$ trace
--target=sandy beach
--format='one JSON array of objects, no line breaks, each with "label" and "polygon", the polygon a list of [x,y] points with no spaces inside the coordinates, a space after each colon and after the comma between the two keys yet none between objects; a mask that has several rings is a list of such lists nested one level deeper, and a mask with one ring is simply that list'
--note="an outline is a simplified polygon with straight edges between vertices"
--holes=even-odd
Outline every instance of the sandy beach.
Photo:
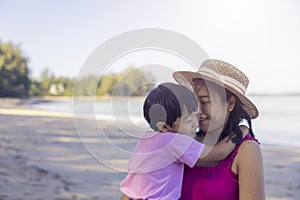
[{"label": "sandy beach", "polygon": [[[84,146],[78,135],[72,114],[65,114],[57,112],[40,111],[31,109],[22,102],[18,101],[3,101],[2,99],[0,109],[0,118],[1,122],[0,137],[0,200],[30,199],[34,200],[41,199],[90,199],[101,199],[110,200],[119,199],[121,195],[119,188],[120,181],[125,177],[126,173],[111,168],[106,166],[91,155]],[[266,195],[268,200],[293,200],[300,199],[300,149],[290,149],[285,147],[273,146],[262,146],[264,161]],[[111,138],[115,143],[132,146],[133,142],[118,138],[119,131],[112,123],[113,122],[101,122],[101,128],[115,136]],[[113,152],[107,152],[104,143],[99,150],[108,154],[113,159]],[[113,161],[122,165],[126,165],[126,161]],[[91,142],[96,138],[89,137]]]}]

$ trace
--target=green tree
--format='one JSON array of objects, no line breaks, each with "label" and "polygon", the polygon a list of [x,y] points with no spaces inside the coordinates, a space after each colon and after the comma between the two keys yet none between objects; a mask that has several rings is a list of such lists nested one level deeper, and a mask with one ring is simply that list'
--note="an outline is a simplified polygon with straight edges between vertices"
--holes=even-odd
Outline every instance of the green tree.
[{"label": "green tree", "polygon": [[31,79],[31,83],[29,92],[29,96],[41,96],[41,86],[40,82],[37,81],[33,79]]},{"label": "green tree", "polygon": [[[47,68],[43,70],[40,75],[39,86],[39,92],[42,96],[49,95],[49,89],[51,85],[51,77],[50,72],[48,68]],[[53,78],[53,75],[52,76]]]},{"label": "green tree", "polygon": [[25,97],[29,95],[30,83],[29,74],[29,70],[27,64],[27,59],[23,56],[19,46],[17,46],[11,43],[0,43],[0,97]]},{"label": "green tree", "polygon": [[[69,78],[61,76],[59,77],[54,76],[49,70],[48,67],[41,72],[40,77],[40,81],[38,82],[34,82],[33,80],[33,84],[32,89],[35,89],[39,91],[38,93],[43,96],[47,95],[58,96],[72,96],[73,91],[73,87],[75,80],[74,78]],[[32,93],[34,92],[33,90]]]},{"label": "green tree", "polygon": [[92,75],[87,75],[87,76],[80,78],[82,79],[77,80],[75,85],[76,89],[75,92],[77,92],[73,95],[77,96],[81,95],[84,96],[91,96],[95,95],[96,90],[97,88],[98,78]]},{"label": "green tree", "polygon": [[63,83],[65,90],[63,94],[61,95],[66,96],[72,96],[73,94],[73,88],[75,81],[75,79],[73,78],[61,78],[61,82]]},{"label": "green tree", "polygon": [[112,95],[113,90],[115,85],[117,82],[118,75],[116,74],[107,74],[109,75],[102,76],[99,81],[97,89],[96,94],[101,96],[106,95]]},{"label": "green tree", "polygon": [[152,74],[145,74],[145,72],[137,68],[132,67],[128,67],[130,68],[125,69],[122,73],[118,74],[118,78],[116,84],[114,85],[113,94],[119,96],[140,96],[145,95],[148,91],[152,89],[154,85],[153,83],[155,79],[150,75]]}]

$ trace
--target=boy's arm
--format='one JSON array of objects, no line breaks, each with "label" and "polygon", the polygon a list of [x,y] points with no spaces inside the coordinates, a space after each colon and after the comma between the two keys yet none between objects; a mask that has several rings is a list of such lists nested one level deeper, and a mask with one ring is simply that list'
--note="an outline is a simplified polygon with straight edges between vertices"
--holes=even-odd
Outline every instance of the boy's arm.
[{"label": "boy's arm", "polygon": [[[225,158],[232,152],[235,147],[236,144],[231,141],[232,134],[226,136],[222,141],[217,144],[218,145],[212,146],[206,145],[198,161],[203,162],[210,162],[223,160]],[[243,138],[244,137],[249,133],[249,129],[245,126],[243,125],[239,126],[239,127],[243,134]]]},{"label": "boy's arm", "polygon": [[217,145],[213,146],[205,145],[205,147],[198,161],[205,162],[219,161],[222,160],[228,156],[233,150],[235,146],[235,144],[230,140],[230,136],[227,136],[220,142]]}]

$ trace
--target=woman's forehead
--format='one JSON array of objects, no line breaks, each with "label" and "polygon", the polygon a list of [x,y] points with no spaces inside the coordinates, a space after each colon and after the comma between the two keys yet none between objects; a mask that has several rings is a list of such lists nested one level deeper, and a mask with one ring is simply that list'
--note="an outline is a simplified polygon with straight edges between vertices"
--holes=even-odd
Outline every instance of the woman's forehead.
[{"label": "woman's forehead", "polygon": [[203,81],[202,84],[194,84],[193,87],[194,91],[196,95],[196,96],[203,95],[211,96],[220,95],[225,95],[225,88],[217,85],[208,81]]},{"label": "woman's forehead", "polygon": [[206,84],[202,83],[204,84],[200,84],[194,85],[193,89],[194,87],[194,93],[195,91],[196,95],[199,95],[199,93],[206,95],[209,95],[209,92],[207,87]]}]

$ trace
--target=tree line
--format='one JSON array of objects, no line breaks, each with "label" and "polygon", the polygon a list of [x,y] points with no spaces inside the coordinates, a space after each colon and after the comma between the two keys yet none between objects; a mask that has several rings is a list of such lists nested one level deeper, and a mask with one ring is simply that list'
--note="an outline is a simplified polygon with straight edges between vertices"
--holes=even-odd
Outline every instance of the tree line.
[{"label": "tree line", "polygon": [[74,84],[76,87],[76,95],[93,95],[102,96],[106,95],[123,96],[141,96],[146,94],[153,88],[155,79],[149,74],[132,66],[127,68],[121,72],[107,74],[100,77],[93,75],[89,75],[80,79],[59,76],[59,78],[51,73],[49,69],[44,69],[41,73],[39,78],[30,78],[30,70],[28,67],[28,58],[22,55],[21,47],[10,42],[4,43],[0,41],[0,97],[20,97],[45,96],[73,96]]}]

